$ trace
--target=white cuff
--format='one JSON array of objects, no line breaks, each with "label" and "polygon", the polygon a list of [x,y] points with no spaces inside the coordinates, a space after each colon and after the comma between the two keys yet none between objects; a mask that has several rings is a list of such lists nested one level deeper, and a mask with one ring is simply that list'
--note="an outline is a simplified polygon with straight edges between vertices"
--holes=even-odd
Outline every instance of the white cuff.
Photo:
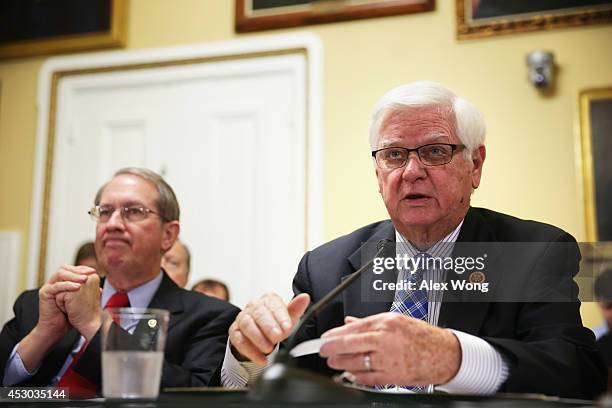
[{"label": "white cuff", "polygon": [[27,371],[20,356],[17,352],[17,349],[20,343],[17,343],[13,349],[11,354],[6,364],[2,384],[2,386],[11,386],[15,384],[19,383],[29,378],[37,373],[38,367],[31,373]]},{"label": "white cuff", "polygon": [[243,388],[252,383],[261,373],[274,358],[279,348],[277,344],[275,348],[267,357],[268,362],[265,366],[261,366],[255,363],[249,361],[243,362],[238,361],[231,351],[231,348],[228,340],[226,347],[225,355],[221,370],[221,384],[225,387],[234,389]]},{"label": "white cuff", "polygon": [[507,378],[509,374],[508,364],[504,360],[499,352],[486,341],[478,337],[456,330],[452,330],[459,342],[462,352],[462,359],[458,374],[447,383],[436,387],[437,390],[455,394],[466,394],[487,395],[495,393]]}]

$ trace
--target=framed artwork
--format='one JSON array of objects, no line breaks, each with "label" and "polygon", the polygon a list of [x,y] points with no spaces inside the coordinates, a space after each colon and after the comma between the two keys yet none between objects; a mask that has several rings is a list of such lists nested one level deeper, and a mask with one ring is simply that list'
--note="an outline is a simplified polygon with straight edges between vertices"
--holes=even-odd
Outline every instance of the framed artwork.
[{"label": "framed artwork", "polygon": [[541,30],[612,22],[612,0],[470,0],[456,0],[457,24],[457,38],[462,39],[467,39]]},{"label": "framed artwork", "polygon": [[292,27],[313,24],[333,22],[378,17],[421,12],[433,10],[435,6],[435,0],[316,0],[312,1],[304,0],[235,0],[235,26],[236,32],[245,32]]},{"label": "framed artwork", "polygon": [[586,220],[587,240],[592,242],[599,241],[612,241],[612,91],[612,87],[582,91],[579,98],[582,159],[582,166],[584,193],[584,204]]},{"label": "framed artwork", "polygon": [[127,10],[128,0],[1,0],[0,5],[0,58],[11,58],[115,47],[125,46]]}]

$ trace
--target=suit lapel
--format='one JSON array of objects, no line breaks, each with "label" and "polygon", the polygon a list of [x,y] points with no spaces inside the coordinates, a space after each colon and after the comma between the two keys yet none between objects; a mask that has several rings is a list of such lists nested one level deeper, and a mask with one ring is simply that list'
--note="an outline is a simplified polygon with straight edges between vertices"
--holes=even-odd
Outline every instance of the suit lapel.
[{"label": "suit lapel", "polygon": [[[387,296],[381,296],[381,293],[374,290],[373,284],[374,280],[380,279],[384,281],[391,281],[395,282],[397,276],[395,271],[389,271],[379,275],[374,274],[371,267],[363,273],[360,278],[346,289],[342,294],[343,303],[345,316],[363,317],[375,314],[389,311],[392,299]],[[341,277],[341,281],[347,278],[370,260],[377,253],[377,245],[380,240],[389,240],[393,245],[389,244],[385,246],[385,251],[383,256],[390,256],[395,257],[395,230],[391,222],[387,221],[380,226],[372,236],[347,258],[347,261],[350,265],[350,272]]]},{"label": "suit lapel", "polygon": [[445,292],[438,322],[439,327],[448,327],[476,335],[481,327],[498,283],[501,278],[497,273],[496,263],[500,260],[501,247],[497,241],[493,232],[489,227],[485,219],[475,209],[470,208],[466,216],[453,253],[453,258],[468,257],[475,258],[485,256],[485,267],[483,271],[486,280],[489,284],[489,292],[483,293],[478,291],[452,290],[452,280],[470,282],[470,270],[460,275],[452,271],[447,272],[446,281],[450,290]]},{"label": "suit lapel", "polygon": [[184,310],[184,306],[182,302],[181,290],[168,276],[162,269],[163,276],[162,281],[158,289],[154,295],[148,307],[168,310],[170,313],[169,329],[175,325],[179,320],[177,317],[181,315]]}]

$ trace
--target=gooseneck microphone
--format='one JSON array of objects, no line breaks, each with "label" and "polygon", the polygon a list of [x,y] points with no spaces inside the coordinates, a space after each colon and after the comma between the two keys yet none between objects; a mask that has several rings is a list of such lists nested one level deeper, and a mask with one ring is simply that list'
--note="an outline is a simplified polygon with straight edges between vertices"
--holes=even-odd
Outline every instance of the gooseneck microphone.
[{"label": "gooseneck microphone", "polygon": [[[384,239],[377,242],[377,251],[373,258],[342,282],[310,308],[308,310],[294,327],[285,342],[282,352],[289,354],[290,352],[296,345],[297,334],[305,324],[309,320],[313,317],[318,315],[333,299],[341,293],[356,280],[367,270],[372,266],[376,258],[380,257],[384,251],[386,244],[392,242],[386,239]],[[276,356],[280,355],[281,350]]]},{"label": "gooseneck microphone", "polygon": [[371,267],[376,259],[381,256],[390,240],[384,239],[378,241],[376,254],[364,265],[348,277],[311,307],[308,310],[294,327],[284,344],[283,348],[276,355],[272,363],[263,372],[249,393],[249,398],[258,401],[281,402],[343,402],[358,401],[364,398],[363,394],[359,391],[345,387],[336,383],[327,377],[295,366],[295,358],[290,355],[291,350],[295,347],[298,333],[311,318],[318,315],[333,299],[341,293]]}]

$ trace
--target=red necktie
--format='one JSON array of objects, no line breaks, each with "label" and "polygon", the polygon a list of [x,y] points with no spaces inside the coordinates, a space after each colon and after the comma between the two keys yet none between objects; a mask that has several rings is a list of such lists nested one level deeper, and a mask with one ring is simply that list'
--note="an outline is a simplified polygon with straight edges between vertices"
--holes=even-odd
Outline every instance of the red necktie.
[{"label": "red necktie", "polygon": [[[105,305],[104,309],[113,308],[130,307],[130,302],[127,293],[123,292],[117,292],[112,295]],[[119,317],[113,315],[112,317],[115,324],[120,325]]]},{"label": "red necktie", "polygon": [[[88,342],[86,341],[74,357],[69,367],[60,380],[57,386],[60,387],[68,387],[70,398],[93,398],[96,394],[97,385],[96,385],[73,370],[74,365],[77,363],[80,357],[87,346]],[[117,292],[111,296],[104,308],[105,309],[109,308],[130,307],[130,302],[126,292]],[[119,324],[116,320],[115,323]]]}]

